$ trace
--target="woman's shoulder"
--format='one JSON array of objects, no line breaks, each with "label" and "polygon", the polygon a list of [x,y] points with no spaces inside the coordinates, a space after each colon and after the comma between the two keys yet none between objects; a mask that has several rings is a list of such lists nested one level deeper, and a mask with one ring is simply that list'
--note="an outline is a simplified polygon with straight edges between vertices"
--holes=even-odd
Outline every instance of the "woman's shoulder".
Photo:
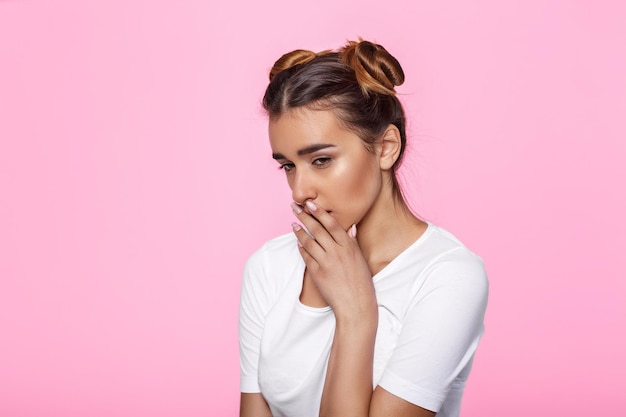
[{"label": "woman's shoulder", "polygon": [[295,236],[292,232],[276,237],[266,242],[253,252],[246,262],[246,269],[261,269],[265,271],[273,270],[283,268],[296,262],[300,259]]},{"label": "woman's shoulder", "polygon": [[269,308],[278,300],[285,288],[298,274],[299,262],[302,262],[293,233],[271,239],[258,248],[248,259],[243,270],[241,298],[241,308],[247,311],[263,311],[266,315]]},{"label": "woman's shoulder", "polygon": [[270,256],[270,257],[279,256],[283,256],[293,252],[297,252],[296,236],[292,233],[287,233],[273,238],[264,243],[252,254],[250,258],[254,258]]},{"label": "woman's shoulder", "polygon": [[423,253],[427,253],[432,260],[440,258],[465,260],[471,262],[483,263],[482,258],[471,250],[458,238],[453,234],[444,228],[428,222],[428,229],[420,239],[416,243],[421,243],[419,250]]},{"label": "woman's shoulder", "polygon": [[459,239],[454,234],[443,228],[429,223],[429,234],[423,250],[428,253],[428,264],[424,269],[428,274],[437,276],[441,278],[445,277],[450,280],[458,281],[459,278],[466,282],[481,283],[484,285],[488,285],[486,272],[483,259],[471,250]]}]

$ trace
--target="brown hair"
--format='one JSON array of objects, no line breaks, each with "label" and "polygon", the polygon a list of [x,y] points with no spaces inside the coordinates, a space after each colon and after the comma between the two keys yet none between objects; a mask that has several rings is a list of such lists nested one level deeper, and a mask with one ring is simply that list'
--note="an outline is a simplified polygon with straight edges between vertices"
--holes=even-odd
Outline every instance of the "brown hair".
[{"label": "brown hair", "polygon": [[321,110],[333,110],[340,121],[348,128],[356,133],[370,149],[391,123],[400,131],[401,147],[399,156],[393,166],[393,189],[396,196],[402,198],[402,194],[395,174],[403,155],[406,144],[405,117],[402,106],[395,94],[394,87],[403,84],[404,74],[399,62],[380,45],[360,39],[358,42],[350,41],[342,48],[337,51],[325,51],[318,53],[306,50],[295,50],[284,55],[277,60],[270,72],[270,82],[263,98],[263,105],[270,118],[277,118],[290,109],[304,106]]}]

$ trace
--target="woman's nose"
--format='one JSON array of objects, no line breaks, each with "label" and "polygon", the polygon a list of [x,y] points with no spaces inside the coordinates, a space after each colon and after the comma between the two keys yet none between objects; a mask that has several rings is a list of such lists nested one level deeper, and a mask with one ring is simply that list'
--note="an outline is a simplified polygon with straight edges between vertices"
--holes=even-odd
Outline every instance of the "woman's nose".
[{"label": "woman's nose", "polygon": [[317,197],[315,188],[312,180],[309,175],[306,175],[306,173],[300,172],[296,172],[294,176],[291,188],[292,190],[292,199],[296,202],[302,204],[309,199],[313,200]]}]

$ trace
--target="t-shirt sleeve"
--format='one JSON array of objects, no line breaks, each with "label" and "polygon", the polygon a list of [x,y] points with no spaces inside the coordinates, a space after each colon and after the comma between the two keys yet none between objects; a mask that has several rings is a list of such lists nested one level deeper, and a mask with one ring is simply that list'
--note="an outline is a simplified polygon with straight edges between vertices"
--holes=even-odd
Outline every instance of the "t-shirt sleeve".
[{"label": "t-shirt sleeve", "polygon": [[444,402],[453,383],[466,366],[470,365],[483,331],[483,322],[488,293],[488,283],[482,260],[465,248],[457,248],[440,256],[423,271],[424,276],[416,281],[395,348],[379,382],[380,386],[395,395],[421,407],[437,412]]},{"label": "t-shirt sleeve", "polygon": [[244,268],[242,283],[239,314],[239,341],[240,363],[240,389],[242,393],[256,393],[260,392],[257,373],[258,369],[260,345],[268,301],[266,293],[267,289],[264,285],[263,253],[258,251],[250,257]]}]

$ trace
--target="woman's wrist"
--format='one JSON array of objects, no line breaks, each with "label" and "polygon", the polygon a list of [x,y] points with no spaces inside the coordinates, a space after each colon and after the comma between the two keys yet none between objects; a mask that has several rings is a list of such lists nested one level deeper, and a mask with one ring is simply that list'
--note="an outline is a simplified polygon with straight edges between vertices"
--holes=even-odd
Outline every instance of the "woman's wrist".
[{"label": "woman's wrist", "polygon": [[378,322],[378,306],[375,297],[368,302],[360,304],[356,306],[346,306],[342,308],[337,307],[333,307],[335,318],[338,325],[344,325],[349,328],[363,328],[372,326],[376,329]]},{"label": "woman's wrist", "polygon": [[362,335],[368,335],[375,336],[378,323],[378,311],[377,308],[369,311],[362,311],[357,314],[335,313],[336,325],[335,337],[345,335],[347,336]]}]

